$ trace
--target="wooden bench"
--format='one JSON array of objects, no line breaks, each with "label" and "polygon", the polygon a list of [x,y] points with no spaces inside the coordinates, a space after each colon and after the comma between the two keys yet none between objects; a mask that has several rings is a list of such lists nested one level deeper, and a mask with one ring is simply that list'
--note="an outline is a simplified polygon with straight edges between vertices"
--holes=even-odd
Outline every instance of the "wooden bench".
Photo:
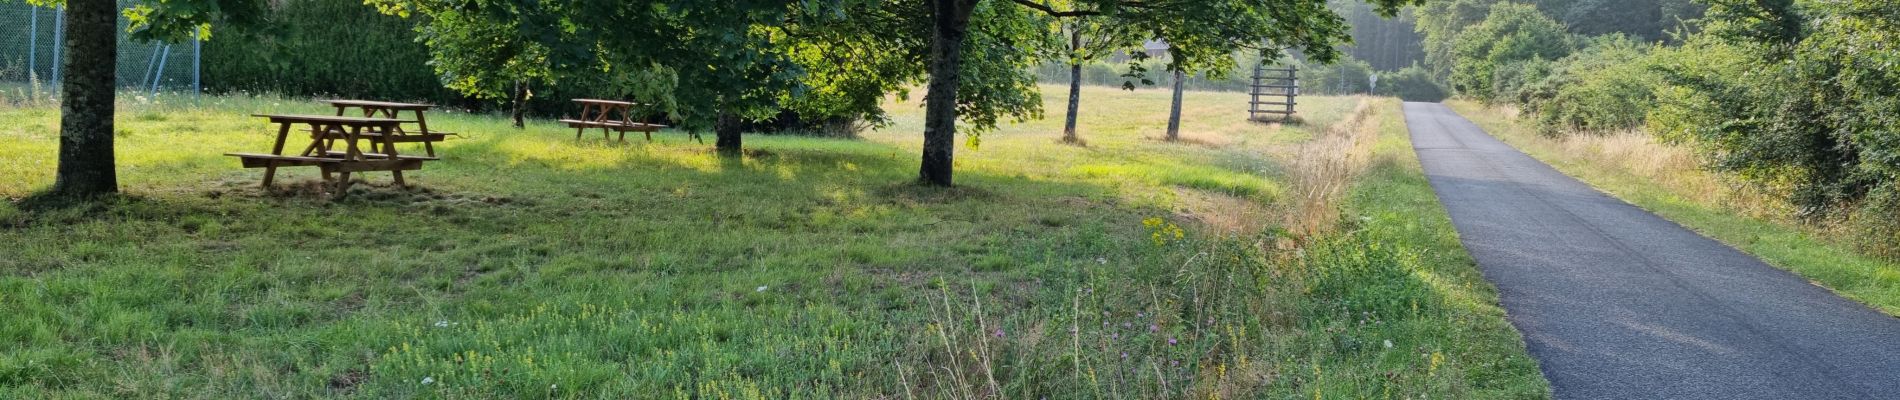
[{"label": "wooden bench", "polygon": [[656,132],[667,127],[666,125],[640,123],[636,122],[610,121],[590,121],[571,119],[558,120],[571,128],[577,128],[576,139],[580,139],[582,134],[586,129],[593,128],[603,129],[603,139],[611,139],[610,133],[619,132],[619,140],[625,142],[625,132],[639,132],[644,134],[647,140],[652,141],[652,133]]},{"label": "wooden bench", "polygon": [[[642,132],[648,141],[652,141],[652,133],[668,127],[665,125],[634,122],[630,112],[631,107],[639,103],[612,100],[590,99],[574,99],[575,102],[581,104],[582,108],[579,117],[572,119],[564,119],[558,120],[576,130],[576,140],[580,139],[586,129],[602,129],[603,139],[611,140],[613,132],[619,132],[619,142],[625,142],[625,132]],[[703,139],[695,132],[688,132],[693,139],[703,144]],[[617,113],[618,119],[612,116]]]},{"label": "wooden bench", "polygon": [[[287,115],[255,114],[278,126],[277,133],[270,153],[225,153],[239,159],[244,168],[265,168],[263,186],[271,187],[277,169],[281,167],[315,166],[321,169],[325,181],[331,181],[332,174],[340,173],[340,179],[336,179],[334,195],[340,198],[347,193],[351,174],[357,172],[384,171],[391,172],[397,185],[406,185],[401,172],[421,169],[425,161],[437,160],[435,156],[421,157],[400,155],[393,143],[400,138],[411,136],[412,141],[429,139],[418,135],[406,135],[398,130],[401,120],[385,118],[306,115]],[[309,125],[311,143],[302,152],[287,155],[284,150],[293,125]],[[369,142],[369,150],[358,145],[361,141]],[[333,143],[339,140],[345,143],[339,150]]]},{"label": "wooden bench", "polygon": [[[436,156],[432,143],[444,141],[447,136],[456,135],[455,133],[430,130],[427,123],[425,112],[433,108],[433,105],[408,103],[362,100],[333,99],[319,101],[335,107],[337,116],[343,116],[348,108],[360,108],[364,117],[377,117],[402,120],[401,124],[414,124],[417,128],[412,132],[404,128],[399,124],[393,130],[396,134],[386,142],[393,143],[422,143],[428,156]],[[414,119],[402,119],[399,114],[406,111],[412,113]]]},{"label": "wooden bench", "polygon": [[[346,152],[333,151],[329,154],[337,157],[316,157],[276,155],[256,153],[225,153],[225,155],[239,158],[243,168],[269,168],[311,166],[317,166],[324,174],[372,171],[397,171],[420,170],[424,161],[436,160],[436,158],[411,156],[398,156],[396,160],[387,160],[387,155],[375,153],[364,153],[363,156],[371,160],[352,161],[341,158]],[[264,185],[270,185],[274,176],[267,174]]]}]

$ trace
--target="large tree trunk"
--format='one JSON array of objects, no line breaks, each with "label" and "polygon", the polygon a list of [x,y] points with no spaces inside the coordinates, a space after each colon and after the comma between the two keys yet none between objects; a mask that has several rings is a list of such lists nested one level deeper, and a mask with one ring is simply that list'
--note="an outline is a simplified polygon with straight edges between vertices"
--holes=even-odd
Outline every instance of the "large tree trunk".
[{"label": "large tree trunk", "polygon": [[518,129],[525,128],[524,116],[528,90],[526,81],[517,80],[511,97],[512,107],[512,115],[514,127]]},{"label": "large tree trunk", "polygon": [[1173,86],[1172,103],[1167,131],[1167,141],[1178,141],[1181,120],[1185,74],[1179,70],[1173,71]]},{"label": "large tree trunk", "polygon": [[919,181],[930,185],[949,186],[953,184],[952,177],[957,115],[956,109],[962,62],[962,51],[971,13],[977,0],[930,0],[933,24],[932,47],[929,68],[930,77],[927,89],[923,153]]},{"label": "large tree trunk", "polygon": [[64,56],[62,63],[60,134],[59,158],[53,192],[62,195],[87,197],[117,192],[113,142],[116,75],[117,27],[118,7],[114,0],[68,0],[65,11]]},{"label": "large tree trunk", "polygon": [[716,138],[716,149],[722,155],[741,155],[743,146],[741,133],[743,126],[741,119],[735,114],[729,113],[721,113],[718,117],[714,127]]},{"label": "large tree trunk", "polygon": [[[1071,81],[1069,91],[1067,112],[1065,122],[1063,141],[1067,143],[1080,143],[1077,133],[1077,126],[1079,111],[1079,100],[1081,95],[1082,75],[1082,67],[1080,58],[1076,58],[1071,61],[1070,68]],[[1079,53],[1081,45],[1081,35],[1079,29],[1071,33],[1070,51]]]}]

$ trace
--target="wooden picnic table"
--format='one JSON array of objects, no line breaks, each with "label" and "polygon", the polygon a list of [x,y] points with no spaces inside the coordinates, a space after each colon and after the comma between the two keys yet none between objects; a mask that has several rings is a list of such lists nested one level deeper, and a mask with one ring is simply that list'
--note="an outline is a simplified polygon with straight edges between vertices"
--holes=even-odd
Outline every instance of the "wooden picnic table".
[{"label": "wooden picnic table", "polygon": [[[632,131],[644,133],[648,141],[652,141],[652,133],[666,127],[665,125],[636,122],[631,112],[632,107],[643,104],[633,102],[585,98],[572,100],[581,105],[581,114],[576,118],[559,120],[576,129],[576,140],[580,139],[586,129],[597,128],[602,130],[603,139],[610,139],[613,132],[619,132],[619,141],[625,142],[625,132]],[[697,141],[704,142],[696,132],[691,132],[691,136]]]},{"label": "wooden picnic table", "polygon": [[[349,186],[351,172],[391,171],[396,185],[405,185],[402,171],[420,169],[423,162],[438,159],[434,157],[403,156],[399,154],[392,141],[402,120],[388,118],[309,115],[252,114],[279,126],[271,153],[225,153],[240,159],[244,168],[265,168],[264,187],[270,187],[278,167],[316,166],[321,170],[326,181],[331,180],[333,172],[341,175],[335,183],[335,195],[341,197]],[[288,141],[290,132],[296,124],[310,126],[310,142],[301,152],[294,155],[285,154],[284,149]],[[358,143],[362,141],[370,142],[372,150],[380,147],[380,152],[365,151]],[[341,151],[333,147],[337,139],[346,144]]]},{"label": "wooden picnic table", "polygon": [[[435,131],[428,129],[425,112],[433,108],[433,105],[424,104],[363,100],[337,99],[319,100],[336,108],[336,116],[344,116],[349,109],[359,109],[363,117],[376,117],[402,120],[403,122],[394,128],[395,135],[389,139],[394,143],[422,143],[428,156],[436,157],[432,143],[443,141],[447,136],[455,133]],[[413,132],[403,128],[401,124],[415,124],[416,128]],[[413,115],[413,119],[404,119],[400,116],[404,111]]]}]

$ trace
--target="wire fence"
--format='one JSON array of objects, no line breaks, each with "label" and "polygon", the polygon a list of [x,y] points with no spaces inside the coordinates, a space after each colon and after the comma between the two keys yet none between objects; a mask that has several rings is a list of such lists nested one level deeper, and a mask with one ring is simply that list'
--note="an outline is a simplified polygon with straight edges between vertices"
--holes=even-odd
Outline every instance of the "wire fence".
[{"label": "wire fence", "polygon": [[[10,86],[5,92],[18,92],[24,90],[54,92],[60,78],[60,63],[64,61],[61,46],[65,21],[60,8],[35,6],[19,2],[0,2],[0,85]],[[200,42],[166,43],[131,40],[127,35],[128,22],[119,18],[116,83],[125,91],[155,93],[159,91],[197,93],[202,87],[199,73],[202,48]],[[132,1],[119,1],[121,8],[132,6]]]}]

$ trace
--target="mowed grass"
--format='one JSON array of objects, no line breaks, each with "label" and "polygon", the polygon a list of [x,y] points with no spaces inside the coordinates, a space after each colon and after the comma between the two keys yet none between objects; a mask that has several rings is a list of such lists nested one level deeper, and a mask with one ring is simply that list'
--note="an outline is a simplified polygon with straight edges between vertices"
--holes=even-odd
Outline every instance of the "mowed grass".
[{"label": "mowed grass", "polygon": [[1501,139],[1560,170],[1617,197],[1802,276],[1837,293],[1893,315],[1900,316],[1900,264],[1855,252],[1851,233],[1803,224],[1790,218],[1795,212],[1785,201],[1702,168],[1699,160],[1689,149],[1656,142],[1647,132],[1631,132],[1600,136],[1552,138],[1539,135],[1529,122],[1515,120],[1509,110],[1491,109],[1475,102],[1452,102],[1455,109]]},{"label": "mowed grass", "polygon": [[[1392,100],[1311,98],[1305,127],[1244,123],[1244,94],[1190,93],[1185,144],[1161,142],[1168,95],[1092,88],[1085,94],[1082,147],[1057,145],[1059,118],[1009,125],[958,151],[957,189],[914,186],[921,113],[915,102],[891,102],[895,125],[854,140],[750,135],[745,158],[723,158],[671,131],[651,143],[608,144],[541,121],[517,131],[495,116],[437,113],[431,125],[467,135],[437,147],[447,157],[407,176],[417,189],[388,188],[386,174],[371,174],[347,200],[331,201],[314,192],[315,171],[280,172],[281,190],[259,190],[260,170],[244,170],[220,153],[268,149],[270,128],[247,113],[327,113],[310,101],[262,97],[123,99],[116,141],[124,198],[49,210],[0,202],[0,381],[0,397],[287,398],[763,398],[1542,397],[1545,385],[1452,234],[1410,156]],[[1361,101],[1371,101],[1378,153],[1339,212],[1339,228],[1322,236],[1291,238],[1281,228],[1299,192],[1281,156],[1347,120]],[[18,199],[51,185],[58,112],[45,104],[0,108],[0,196]]]}]

